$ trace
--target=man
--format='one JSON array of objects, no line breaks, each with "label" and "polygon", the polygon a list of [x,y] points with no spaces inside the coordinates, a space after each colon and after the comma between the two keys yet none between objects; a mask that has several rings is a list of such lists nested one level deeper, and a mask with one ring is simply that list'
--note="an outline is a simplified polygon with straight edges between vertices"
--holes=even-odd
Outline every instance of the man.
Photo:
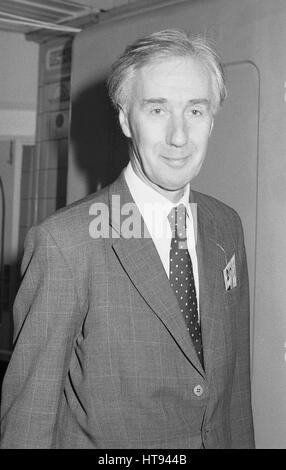
[{"label": "man", "polygon": [[214,117],[226,95],[222,71],[215,53],[206,41],[198,38],[191,40],[183,33],[167,29],[141,39],[128,48],[113,66],[109,82],[110,97],[118,110],[122,130],[130,141],[130,162],[121,175],[111,186],[55,214],[38,227],[32,228],[27,238],[23,263],[24,278],[15,303],[15,349],[4,381],[2,401],[2,447],[63,448],[248,448],[254,447],[249,376],[249,312],[248,279],[243,234],[239,217],[231,208],[214,199],[191,190],[190,182],[198,173],[204,160]]}]

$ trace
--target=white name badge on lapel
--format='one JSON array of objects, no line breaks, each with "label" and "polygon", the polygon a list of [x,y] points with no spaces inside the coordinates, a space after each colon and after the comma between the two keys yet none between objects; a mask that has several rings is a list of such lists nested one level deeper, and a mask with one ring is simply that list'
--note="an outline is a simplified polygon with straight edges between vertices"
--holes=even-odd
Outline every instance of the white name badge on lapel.
[{"label": "white name badge on lapel", "polygon": [[226,290],[230,290],[236,287],[237,286],[236,267],[235,259],[235,255],[234,253],[232,257],[230,260],[227,264],[223,271],[225,287]]}]

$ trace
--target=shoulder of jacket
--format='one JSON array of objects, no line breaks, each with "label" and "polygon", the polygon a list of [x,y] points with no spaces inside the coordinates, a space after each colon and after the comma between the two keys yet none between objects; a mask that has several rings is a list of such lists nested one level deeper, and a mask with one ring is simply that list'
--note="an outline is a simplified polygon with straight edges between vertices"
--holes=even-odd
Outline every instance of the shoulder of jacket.
[{"label": "shoulder of jacket", "polygon": [[212,218],[217,219],[217,217],[221,217],[229,219],[230,218],[236,221],[240,221],[240,217],[237,211],[233,208],[224,202],[212,196],[201,193],[197,191],[192,191],[194,196],[194,200],[202,210],[208,214]]},{"label": "shoulder of jacket", "polygon": [[58,210],[53,214],[48,217],[34,228],[34,229],[47,232],[56,242],[60,246],[68,244],[78,244],[89,240],[89,225],[94,215],[92,215],[91,209],[96,203],[109,205],[109,200],[108,187],[106,187],[101,190],[86,197],[72,203]]}]

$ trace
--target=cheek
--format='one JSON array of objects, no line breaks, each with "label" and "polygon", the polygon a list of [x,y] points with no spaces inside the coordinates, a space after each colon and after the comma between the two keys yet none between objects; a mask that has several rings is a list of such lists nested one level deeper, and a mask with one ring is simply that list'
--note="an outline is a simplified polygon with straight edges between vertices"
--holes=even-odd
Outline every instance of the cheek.
[{"label": "cheek", "polygon": [[134,133],[134,138],[136,142],[136,145],[142,149],[144,152],[144,149],[149,150],[154,148],[162,142],[163,134],[162,136],[162,132],[157,126],[145,125],[147,124],[143,125],[139,126],[141,127],[137,127],[135,132]]},{"label": "cheek", "polygon": [[202,128],[198,129],[196,133],[194,131],[193,135],[191,132],[190,136],[191,140],[194,139],[192,140],[198,144],[196,145],[198,145],[203,148],[207,146],[210,134],[210,126],[205,126]]}]

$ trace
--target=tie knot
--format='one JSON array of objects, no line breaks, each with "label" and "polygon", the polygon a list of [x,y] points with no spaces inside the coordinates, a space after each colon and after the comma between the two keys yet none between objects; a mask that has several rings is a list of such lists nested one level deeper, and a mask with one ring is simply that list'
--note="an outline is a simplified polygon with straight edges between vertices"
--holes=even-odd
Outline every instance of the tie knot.
[{"label": "tie knot", "polygon": [[182,240],[186,240],[186,209],[185,205],[181,203],[177,206],[173,207],[169,214],[168,213],[168,218],[170,225],[172,233],[172,238],[178,238]]}]

